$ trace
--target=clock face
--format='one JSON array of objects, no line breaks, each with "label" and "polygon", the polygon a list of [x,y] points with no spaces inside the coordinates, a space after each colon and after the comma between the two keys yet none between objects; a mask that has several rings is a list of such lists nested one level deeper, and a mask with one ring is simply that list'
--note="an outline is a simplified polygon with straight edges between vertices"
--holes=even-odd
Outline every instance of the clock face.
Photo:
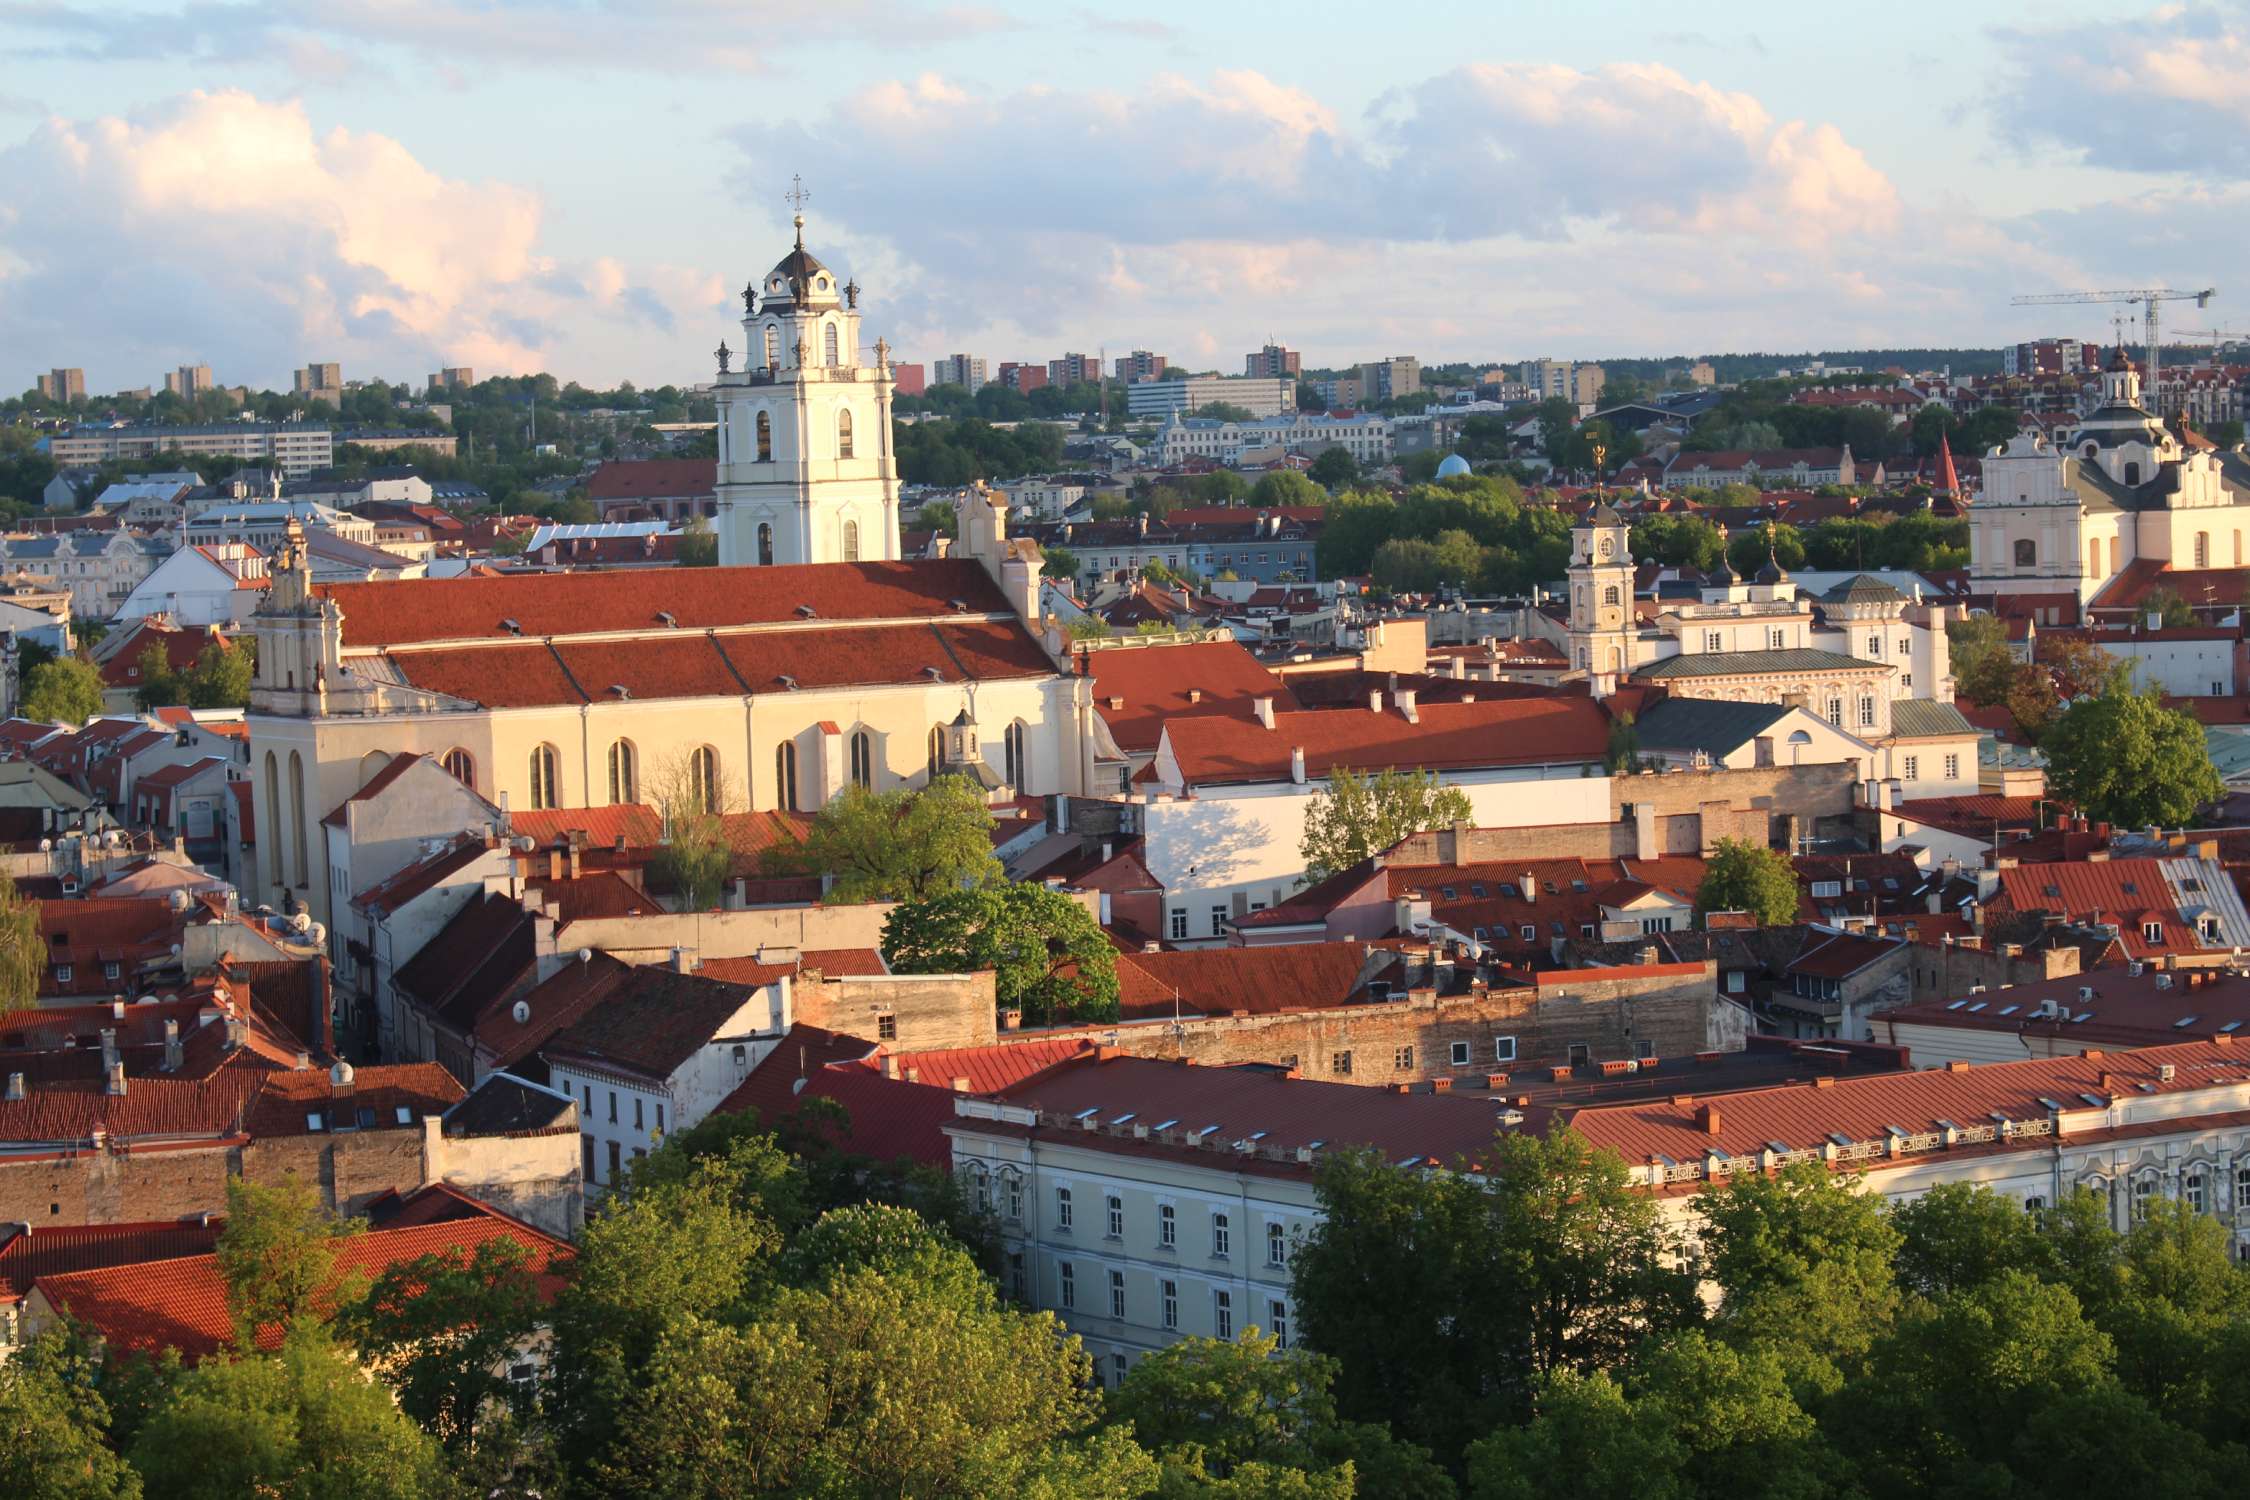
[{"label": "clock face", "polygon": [[1604,558],[1610,557],[1615,552],[1615,544],[1613,539],[1605,536],[1598,541],[1597,550],[1600,556]]}]

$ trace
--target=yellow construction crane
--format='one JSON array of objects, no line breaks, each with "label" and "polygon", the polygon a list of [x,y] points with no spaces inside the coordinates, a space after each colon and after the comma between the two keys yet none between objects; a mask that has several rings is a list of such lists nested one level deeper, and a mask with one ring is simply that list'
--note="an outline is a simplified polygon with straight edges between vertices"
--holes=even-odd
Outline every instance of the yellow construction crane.
[{"label": "yellow construction crane", "polygon": [[2143,306],[2145,339],[2147,345],[2145,383],[2153,398],[2159,371],[2159,304],[2168,301],[2193,300],[2199,309],[2206,307],[2216,293],[2213,287],[2191,292],[2162,288],[2142,288],[2025,295],[2012,297],[2011,306],[2070,304],[2137,303]]}]

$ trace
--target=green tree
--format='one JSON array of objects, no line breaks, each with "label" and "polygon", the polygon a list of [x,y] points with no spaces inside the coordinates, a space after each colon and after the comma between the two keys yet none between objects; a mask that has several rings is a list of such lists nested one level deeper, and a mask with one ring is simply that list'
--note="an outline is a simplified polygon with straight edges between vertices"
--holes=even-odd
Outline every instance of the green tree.
[{"label": "green tree", "polygon": [[1329,774],[1327,785],[1307,806],[1300,849],[1310,884],[1389,849],[1412,834],[1471,820],[1474,811],[1464,790],[1443,784],[1432,772],[1388,769],[1367,776],[1339,766]]},{"label": "green tree", "polygon": [[1278,469],[1263,475],[1252,488],[1249,498],[1249,505],[1265,508],[1324,506],[1328,497],[1321,484],[1304,473],[1288,469]]},{"label": "green tree", "polygon": [[1960,694],[1978,706],[1991,707],[2005,703],[2018,664],[2009,650],[2004,623],[1990,614],[1973,614],[1963,619],[1950,621],[1947,626],[1950,660]]},{"label": "green tree", "polygon": [[11,875],[0,870],[0,1007],[12,1010],[34,1006],[46,967],[48,955],[39,922],[40,904],[22,896]]},{"label": "green tree", "polygon": [[1075,553],[1058,546],[1042,547],[1043,573],[1045,577],[1066,581],[1076,578],[1082,563]]},{"label": "green tree", "polygon": [[1634,715],[1629,711],[1621,711],[1614,716],[1609,729],[1605,757],[1606,768],[1612,776],[1636,773],[1642,768]]},{"label": "green tree", "polygon": [[41,664],[24,676],[25,690],[21,711],[24,717],[38,721],[80,725],[102,712],[103,683],[99,672],[90,662],[78,657],[62,657]]},{"label": "green tree", "polygon": [[1334,447],[1319,454],[1306,472],[1306,476],[1314,483],[1330,491],[1345,488],[1357,481],[1360,472],[1358,462],[1346,448]]},{"label": "green tree", "polygon": [[1366,574],[1378,549],[1396,533],[1399,521],[1397,505],[1388,495],[1370,491],[1347,491],[1330,502],[1316,547],[1317,566],[1322,578],[1331,579]]},{"label": "green tree", "polygon": [[1630,548],[1636,560],[1707,571],[1715,567],[1727,550],[1724,538],[1714,524],[1701,516],[1658,513],[1638,519],[1631,529]]},{"label": "green tree", "polygon": [[1240,405],[1221,401],[1209,403],[1190,412],[1189,417],[1239,423],[1253,420],[1253,413]]},{"label": "green tree", "polygon": [[2202,727],[2190,714],[2164,708],[2154,693],[2137,693],[2115,681],[2103,693],[2070,704],[2042,739],[2051,793],[2076,804],[2087,817],[2124,827],[2183,826],[2223,794],[2224,787],[2210,759]]},{"label": "green tree", "polygon": [[1070,897],[1041,885],[1018,884],[995,889],[953,890],[897,906],[885,920],[881,949],[892,970],[899,973],[956,973],[994,969],[997,1003],[1003,1010],[1020,1010],[1033,1025],[1066,1018],[1081,1021],[1117,1020],[1119,999],[1114,947],[1086,907]]},{"label": "green tree", "polygon": [[528,1268],[529,1253],[519,1240],[500,1238],[485,1241],[472,1251],[456,1247],[389,1266],[358,1301],[338,1311],[338,1330],[396,1396],[402,1409],[453,1454],[470,1454],[511,1416],[517,1424],[532,1417],[531,1387],[508,1376],[515,1351],[545,1319],[536,1277]]},{"label": "green tree", "polygon": [[1984,1286],[2011,1269],[2048,1278],[2057,1268],[2052,1241],[2042,1233],[2038,1218],[2024,1211],[2018,1200],[1979,1185],[1944,1183],[1892,1210],[1891,1220],[1901,1236],[1895,1263],[1899,1283],[1907,1290],[1934,1299]]},{"label": "green tree", "polygon": [[255,642],[246,637],[232,643],[214,639],[202,647],[193,666],[184,678],[185,702],[194,709],[243,708],[248,706],[255,667]]},{"label": "green tree", "polygon": [[1716,911],[1747,911],[1761,926],[1785,925],[1794,920],[1799,904],[1799,888],[1787,857],[1748,840],[1718,839],[1695,897],[1699,918]]},{"label": "green tree", "polygon": [[2168,629],[2192,628],[2199,623],[2196,613],[2177,592],[2169,587],[2160,586],[2151,590],[2139,607],[2138,613],[2143,616],[2155,615],[2161,628]]},{"label": "green tree", "polygon": [[1584,1375],[1560,1369],[1540,1381],[1534,1397],[1535,1415],[1527,1425],[1503,1428],[1473,1443],[1467,1451],[1467,1495],[1477,1500],[1689,1500],[1679,1475],[1686,1458],[1671,1434],[1637,1414],[1622,1389],[1605,1371]]},{"label": "green tree", "polygon": [[699,515],[690,518],[682,528],[675,548],[675,563],[683,567],[712,567],[718,564],[718,540],[708,519]]},{"label": "green tree", "polygon": [[102,1372],[66,1329],[57,1328],[14,1350],[11,1358],[0,1366],[0,1475],[5,1475],[7,1493],[23,1500],[129,1500],[142,1494],[138,1476],[110,1447],[111,1414],[102,1393]]},{"label": "green tree", "polygon": [[991,835],[995,822],[980,786],[963,775],[939,775],[925,787],[874,792],[855,784],[830,801],[814,818],[801,844],[768,853],[769,867],[784,871],[825,874],[834,877],[825,899],[835,902],[917,901],[955,890],[988,888],[1005,882],[1004,872],[992,852]]},{"label": "green tree", "polygon": [[167,650],[161,641],[151,640],[135,660],[139,685],[135,692],[136,706],[145,712],[156,708],[181,704],[186,701],[186,679],[171,668]]},{"label": "green tree", "polygon": [[1728,560],[1736,572],[1747,578],[1753,577],[1771,561],[1787,572],[1805,567],[1806,551],[1802,534],[1794,527],[1778,521],[1770,521],[1761,525],[1743,530],[1727,545]]},{"label": "green tree", "polygon": [[186,1374],[140,1434],[131,1455],[151,1494],[186,1500],[236,1500],[245,1495],[273,1496],[280,1500],[405,1500],[448,1495],[451,1488],[437,1448],[395,1405],[388,1390],[372,1381],[316,1328],[294,1327],[276,1355],[208,1359]]},{"label": "green tree", "polygon": [[1069,620],[1064,627],[1065,633],[1072,641],[1107,639],[1112,633],[1108,624],[1100,616],[1088,613]]},{"label": "green tree", "polygon": [[230,1176],[226,1182],[227,1223],[214,1248],[238,1347],[246,1351],[255,1347],[263,1330],[285,1329],[303,1320],[326,1317],[337,1254],[343,1242],[364,1229],[364,1220],[337,1218],[326,1209],[316,1188],[292,1176],[265,1185]]}]

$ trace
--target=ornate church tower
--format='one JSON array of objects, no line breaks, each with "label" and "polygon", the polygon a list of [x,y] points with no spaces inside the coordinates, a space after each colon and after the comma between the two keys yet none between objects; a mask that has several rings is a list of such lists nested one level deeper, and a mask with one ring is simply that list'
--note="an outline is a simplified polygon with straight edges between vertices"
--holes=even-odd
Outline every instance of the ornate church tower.
[{"label": "ornate church tower", "polygon": [[891,444],[892,377],[887,344],[876,343],[872,365],[860,362],[857,282],[844,285],[804,247],[801,189],[794,192],[796,245],[763,280],[744,288],[744,369],[729,372],[730,350],[721,344],[715,390],[718,412],[717,538],[721,565],[896,560],[900,555],[897,472]]},{"label": "ornate church tower", "polygon": [[1613,508],[1599,501],[1582,516],[1572,530],[1573,550],[1568,572],[1570,591],[1570,633],[1573,666],[1587,673],[1594,697],[1608,696],[1631,666],[1629,644],[1635,629],[1632,614],[1634,564],[1629,551],[1629,527]]}]

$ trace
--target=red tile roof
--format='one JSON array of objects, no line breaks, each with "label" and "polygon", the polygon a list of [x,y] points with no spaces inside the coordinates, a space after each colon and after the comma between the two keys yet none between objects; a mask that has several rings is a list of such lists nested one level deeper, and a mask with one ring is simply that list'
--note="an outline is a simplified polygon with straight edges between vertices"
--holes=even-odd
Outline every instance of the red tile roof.
[{"label": "red tile roof", "polygon": [[423,1116],[441,1114],[466,1092],[445,1068],[434,1062],[359,1067],[351,1084],[340,1092],[327,1068],[284,1069],[266,1075],[245,1114],[245,1127],[256,1137],[300,1136],[315,1132],[309,1117],[320,1116],[319,1133],[330,1133],[338,1127],[381,1130],[420,1130]]},{"label": "red tile roof", "polygon": [[1049,1068],[1093,1051],[1096,1044],[1083,1038],[1060,1039],[1024,1039],[985,1046],[889,1054],[884,1060],[900,1078],[916,1075],[913,1081],[950,1088],[965,1080],[967,1093],[988,1094],[1007,1089]]},{"label": "red tile roof", "polygon": [[805,1099],[829,1099],[843,1106],[849,1118],[849,1130],[837,1144],[845,1151],[882,1161],[904,1157],[943,1168],[951,1161],[943,1126],[953,1118],[953,1093],[944,1087],[885,1078],[867,1063],[879,1050],[871,1043],[799,1022],[718,1108],[723,1114],[751,1111],[768,1127],[795,1114]]},{"label": "red tile roof", "polygon": [[[2000,891],[1986,904],[1989,912],[2053,911],[2076,922],[2097,918],[2118,925],[2120,939],[2129,954],[2137,958],[2177,952],[2196,952],[2203,948],[2193,925],[2183,917],[2165,877],[2164,862],[2155,858],[2101,861],[2022,864],[1999,871]],[[2143,934],[2144,923],[2158,923],[2161,935],[2152,941]],[[2220,867],[2212,863],[2209,878],[2215,886],[2221,878]]]},{"label": "red tile roof", "polygon": [[1221,641],[1157,646],[1115,647],[1083,653],[1092,677],[1094,703],[1120,747],[1128,751],[1154,752],[1166,719],[1196,715],[1225,715],[1245,720],[1254,719],[1253,702],[1257,697],[1271,697],[1277,710],[1295,710],[1296,702],[1288,687],[1236,641]]},{"label": "red tile roof", "polygon": [[168,669],[176,673],[192,669],[203,646],[213,638],[213,632],[204,627],[167,626],[151,617],[144,617],[128,630],[124,642],[100,667],[105,686],[114,689],[139,688],[142,684],[140,658],[151,643],[163,646]]},{"label": "red tile roof", "polygon": [[664,909],[655,899],[614,871],[593,871],[572,879],[531,881],[528,886],[541,900],[555,905],[558,926],[581,920],[660,914]]},{"label": "red tile roof", "polygon": [[1533,764],[1599,762],[1606,752],[1610,720],[1601,707],[1586,697],[1558,695],[1487,702],[1422,705],[1415,724],[1396,712],[1323,711],[1277,714],[1275,729],[1221,717],[1174,719],[1164,731],[1187,785],[1282,780],[1291,776],[1293,747],[1303,748],[1309,778],[1323,778],[1335,769],[1458,769]]},{"label": "red tile roof", "polygon": [[[1700,857],[1672,856],[1658,859],[1539,859],[1448,865],[1392,865],[1384,871],[1392,898],[1414,894],[1429,899],[1433,918],[1481,940],[1495,955],[1535,960],[1550,958],[1554,942],[1598,939],[1605,896],[1621,882],[1674,893],[1691,902],[1707,866]],[[1648,892],[1636,889],[1619,894],[1629,899]],[[1537,888],[1527,895],[1523,888],[1526,879]]]},{"label": "red tile roof", "polygon": [[1798,954],[1787,966],[1788,971],[1817,977],[1842,979],[1880,962],[1903,954],[1906,946],[1901,942],[1840,933],[1828,937],[1812,933]]},{"label": "red tile roof", "polygon": [[714,497],[716,492],[716,459],[610,460],[600,465],[587,479],[585,487],[588,499],[598,506],[611,502],[658,499]]},{"label": "red tile roof", "polygon": [[[224,1283],[212,1254],[44,1276],[37,1285],[47,1299],[98,1334],[112,1352],[153,1354],[174,1347],[192,1361],[218,1353],[232,1341]],[[558,1293],[574,1253],[567,1243],[497,1213],[482,1217],[364,1232],[340,1243],[329,1291],[353,1281],[374,1279],[393,1266],[433,1254],[470,1253],[492,1239],[512,1239],[525,1246],[544,1301]],[[283,1331],[273,1325],[258,1331],[259,1348],[278,1347]]]},{"label": "red tile roof", "polygon": [[214,1217],[202,1222],[191,1220],[55,1226],[35,1223],[0,1245],[0,1304],[19,1301],[39,1277],[208,1253],[223,1229],[223,1220]]},{"label": "red tile roof", "polygon": [[798,966],[800,971],[816,971],[828,977],[863,977],[884,975],[890,973],[879,950],[871,948],[846,948],[842,949],[807,949],[799,952]]},{"label": "red tile roof", "polygon": [[1996,825],[2004,831],[2037,828],[2041,816],[2064,810],[2068,805],[2049,798],[1986,794],[1905,800],[1898,803],[1894,809],[1900,816],[1943,827],[1971,829],[1988,838]]},{"label": "red tile roof", "polygon": [[665,965],[631,965],[615,977],[609,991],[546,1041],[541,1052],[550,1059],[582,1059],[659,1080],[667,1078],[722,1033],[731,1019],[746,1006],[755,1006],[760,985],[777,982],[794,971],[783,966],[769,977],[730,981],[704,973],[683,974]]},{"label": "red tile roof", "polygon": [[[1801,1084],[1735,1093],[1683,1104],[1664,1100],[1581,1109],[1569,1118],[1572,1129],[1595,1146],[1616,1149],[1630,1164],[1665,1157],[1677,1162],[1695,1162],[1714,1149],[1727,1156],[1755,1156],[1773,1141],[1793,1151],[1817,1150],[1835,1134],[1854,1142],[1886,1142],[1893,1127],[1911,1136],[1939,1132],[1948,1121],[1961,1126],[1990,1124],[1996,1112],[2012,1121],[2046,1121],[2051,1099],[2070,1109],[2088,1108],[2081,1095],[2174,1094],[2209,1087],[2218,1080],[2250,1080],[2250,1048],[2199,1041],[2176,1046],[1950,1069],[1838,1078],[1825,1086]],[[1703,1124],[1705,1105],[1717,1111],[1716,1132]]]},{"label": "red tile roof", "polygon": [[873,562],[676,570],[666,573],[660,589],[636,571],[600,572],[319,585],[315,590],[336,603],[344,614],[343,636],[348,648],[388,647],[445,640],[509,639],[504,619],[514,619],[526,637],[665,629],[659,613],[670,612],[680,630],[797,622],[801,606],[810,606],[821,621],[954,617],[956,599],[973,615],[1004,613],[1009,606],[980,564],[968,558],[910,562]]},{"label": "red tile roof", "polygon": [[1116,960],[1122,1019],[1131,1020],[1171,1016],[1177,999],[1182,1014],[1269,1014],[1283,1011],[1341,1006],[1358,996],[1371,949],[1365,943],[1337,942],[1119,954]]},{"label": "red tile roof", "polygon": [[662,837],[662,819],[652,807],[636,804],[623,804],[604,807],[509,811],[510,831],[517,836],[532,837],[543,847],[568,838],[569,834],[582,834],[588,847],[637,849],[654,847]]},{"label": "red tile roof", "polygon": [[457,836],[447,847],[414,862],[382,881],[352,896],[352,905],[374,913],[395,912],[418,897],[440,886],[450,877],[473,864],[488,852],[489,846],[483,836],[465,833]]}]

